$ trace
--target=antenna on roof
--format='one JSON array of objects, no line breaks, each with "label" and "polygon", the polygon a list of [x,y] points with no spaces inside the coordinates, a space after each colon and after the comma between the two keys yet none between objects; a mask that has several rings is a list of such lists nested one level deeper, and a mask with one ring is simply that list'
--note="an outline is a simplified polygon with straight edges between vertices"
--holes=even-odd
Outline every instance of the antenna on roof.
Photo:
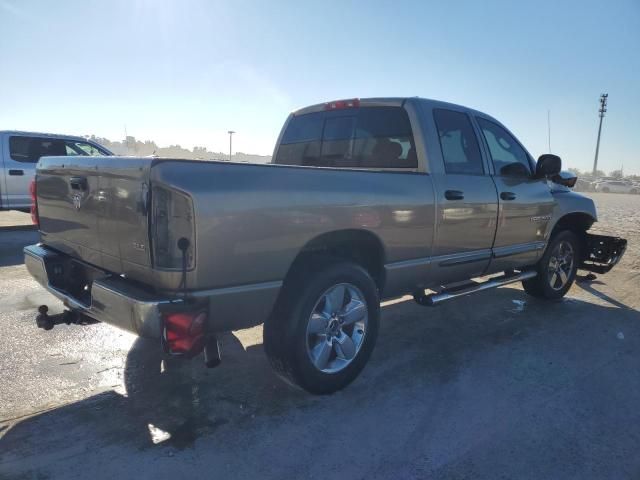
[{"label": "antenna on roof", "polygon": [[550,154],[551,152],[551,138],[550,119],[550,110],[548,110],[548,148]]}]

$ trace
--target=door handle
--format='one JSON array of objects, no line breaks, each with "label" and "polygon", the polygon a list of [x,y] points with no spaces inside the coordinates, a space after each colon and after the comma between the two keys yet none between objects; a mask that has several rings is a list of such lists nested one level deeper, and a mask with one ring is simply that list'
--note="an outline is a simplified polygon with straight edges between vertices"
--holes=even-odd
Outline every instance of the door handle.
[{"label": "door handle", "polygon": [[510,200],[514,200],[516,197],[515,193],[511,192],[503,192],[499,195],[501,199],[506,201]]},{"label": "door handle", "polygon": [[445,198],[448,200],[460,200],[464,199],[464,194],[462,191],[454,190],[448,190],[446,191],[445,192]]},{"label": "door handle", "polygon": [[87,181],[86,177],[82,177],[78,176],[79,177],[71,177],[69,181],[70,185],[73,190],[79,190],[83,191],[87,190]]},{"label": "door handle", "polygon": [[24,174],[24,170],[18,169],[10,169],[9,171],[9,175],[14,176],[23,176]]}]

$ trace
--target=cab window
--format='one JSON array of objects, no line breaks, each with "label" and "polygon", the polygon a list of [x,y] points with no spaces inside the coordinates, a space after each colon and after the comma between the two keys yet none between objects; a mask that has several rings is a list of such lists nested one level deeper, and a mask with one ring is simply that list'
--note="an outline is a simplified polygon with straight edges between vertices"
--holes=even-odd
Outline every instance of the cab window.
[{"label": "cab window", "polygon": [[65,146],[63,140],[52,138],[21,136],[11,136],[9,139],[9,147],[11,159],[20,162],[35,163],[43,156],[61,156],[66,154]]},{"label": "cab window", "polygon": [[105,153],[92,144],[86,142],[76,141],[65,141],[66,155],[71,156],[100,156],[105,155]]},{"label": "cab window", "polygon": [[484,171],[479,145],[469,117],[465,113],[444,109],[434,109],[433,114],[436,125],[446,173],[451,174],[482,175]]},{"label": "cab window", "polygon": [[521,176],[526,177],[531,176],[532,172],[528,154],[513,137],[503,128],[492,122],[482,118],[477,118],[477,120],[487,144],[493,163],[496,174],[502,176]]},{"label": "cab window", "polygon": [[274,162],[278,164],[354,168],[397,169],[408,168],[417,168],[417,159],[410,122],[406,111],[399,107],[362,107],[342,110],[317,112],[295,116],[290,121],[284,134]]}]

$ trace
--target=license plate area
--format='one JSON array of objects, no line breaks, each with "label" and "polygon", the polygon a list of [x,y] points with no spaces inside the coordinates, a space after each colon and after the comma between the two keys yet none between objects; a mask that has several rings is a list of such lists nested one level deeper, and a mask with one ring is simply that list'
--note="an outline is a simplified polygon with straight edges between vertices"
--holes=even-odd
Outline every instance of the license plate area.
[{"label": "license plate area", "polygon": [[75,259],[55,256],[54,258],[48,259],[45,265],[49,283],[52,287],[68,296],[72,297],[77,302],[87,307],[91,306],[91,288],[94,280],[106,277],[107,273],[99,269],[86,264]]},{"label": "license plate area", "polygon": [[587,233],[585,237],[585,249],[580,268],[589,271],[602,274],[609,272],[621,259],[626,249],[627,244],[627,240],[619,237],[591,234]]}]

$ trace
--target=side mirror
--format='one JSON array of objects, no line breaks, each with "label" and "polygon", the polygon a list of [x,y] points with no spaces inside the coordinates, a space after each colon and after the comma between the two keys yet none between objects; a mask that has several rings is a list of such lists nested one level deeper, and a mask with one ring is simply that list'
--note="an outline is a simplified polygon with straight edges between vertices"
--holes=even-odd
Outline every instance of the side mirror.
[{"label": "side mirror", "polygon": [[566,171],[562,171],[550,178],[554,183],[565,186],[571,188],[575,186],[578,177],[574,174],[570,172]]},{"label": "side mirror", "polygon": [[561,157],[551,154],[542,154],[538,159],[536,166],[536,177],[539,178],[550,177],[559,174],[561,170]]}]

